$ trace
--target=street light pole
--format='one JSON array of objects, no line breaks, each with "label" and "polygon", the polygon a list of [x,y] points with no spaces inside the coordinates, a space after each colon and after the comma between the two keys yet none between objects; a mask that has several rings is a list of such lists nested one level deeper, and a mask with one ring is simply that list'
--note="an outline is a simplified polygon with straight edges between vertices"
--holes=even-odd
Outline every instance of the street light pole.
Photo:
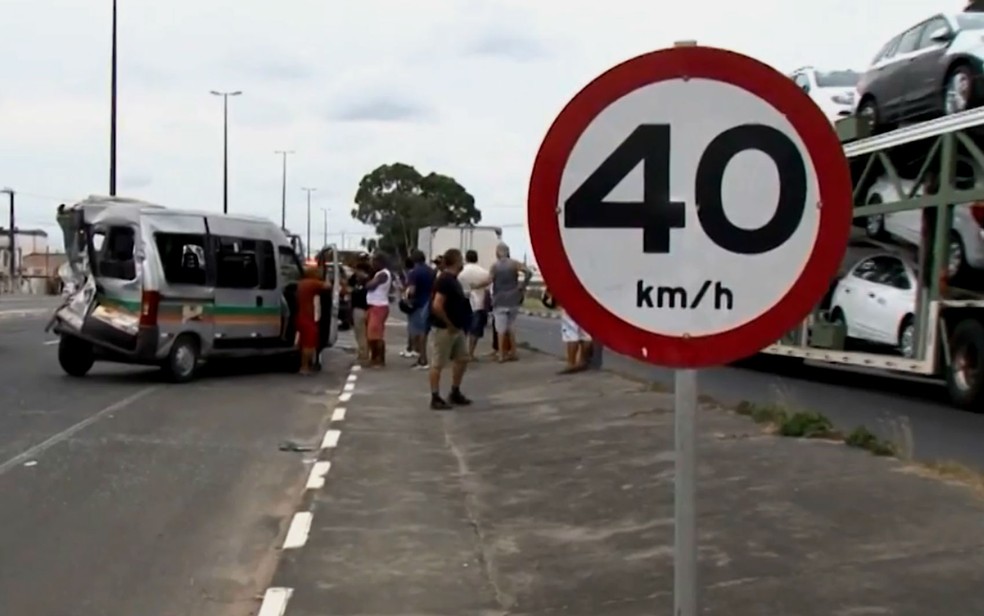
[{"label": "street light pole", "polygon": [[307,210],[306,233],[306,237],[308,256],[310,256],[311,248],[311,193],[318,189],[314,188],[309,188],[304,187],[300,188],[307,193]]},{"label": "street light pole", "polygon": [[295,152],[292,150],[278,150],[274,153],[282,155],[283,160],[282,177],[282,217],[281,224],[282,228],[286,230],[286,189],[287,167],[287,155]]},{"label": "street light pole", "polygon": [[112,1],[112,27],[111,60],[111,108],[110,145],[110,180],[109,193],[111,197],[116,195],[117,128],[117,0]]},{"label": "street light pole", "polygon": [[9,187],[0,190],[0,194],[7,194],[9,197],[9,249],[10,257],[9,268],[11,291],[13,293],[16,274],[16,242],[15,219],[15,191]]},{"label": "street light pole", "polygon": [[328,246],[327,236],[328,238],[328,212],[327,208],[321,208],[323,215],[323,246]]},{"label": "street light pole", "polygon": [[228,214],[228,98],[231,96],[238,96],[242,94],[242,91],[238,91],[224,92],[212,90],[210,94],[223,97],[223,213]]}]

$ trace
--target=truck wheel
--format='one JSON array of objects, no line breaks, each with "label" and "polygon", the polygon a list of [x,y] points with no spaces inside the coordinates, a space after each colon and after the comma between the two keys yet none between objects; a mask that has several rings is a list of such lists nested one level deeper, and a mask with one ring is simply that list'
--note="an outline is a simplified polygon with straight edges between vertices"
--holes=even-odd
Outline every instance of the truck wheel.
[{"label": "truck wheel", "polygon": [[67,375],[79,378],[85,376],[94,364],[95,358],[91,344],[80,339],[69,335],[62,335],[59,342],[58,355],[59,364]]},{"label": "truck wheel", "polygon": [[951,336],[950,347],[951,356],[947,370],[947,384],[951,400],[954,405],[965,410],[979,412],[984,410],[984,361],[984,325],[972,318],[959,322]]},{"label": "truck wheel", "polygon": [[175,383],[185,383],[194,379],[197,373],[200,356],[200,345],[193,336],[183,335],[177,338],[172,346],[163,368],[168,380]]}]

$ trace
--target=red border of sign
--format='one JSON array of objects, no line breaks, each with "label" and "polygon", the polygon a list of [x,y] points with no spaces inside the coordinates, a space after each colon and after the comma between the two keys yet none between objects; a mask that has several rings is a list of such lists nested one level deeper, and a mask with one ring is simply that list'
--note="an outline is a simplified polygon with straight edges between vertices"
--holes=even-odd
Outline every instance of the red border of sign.
[{"label": "red border of sign", "polygon": [[[807,315],[828,289],[839,268],[847,246],[852,216],[852,186],[849,168],[840,143],[828,119],[804,92],[789,78],[757,60],[730,51],[706,47],[682,47],[650,52],[615,66],[588,84],[565,106],[548,131],[535,159],[528,195],[528,228],[534,253],[545,282],[562,307],[600,342],[616,352],[666,367],[691,368],[726,364],[747,357],[774,343]],[[587,292],[570,265],[561,240],[558,208],[560,183],[570,153],[590,123],[612,103],[639,88],[657,82],[687,77],[717,80],[738,86],[766,101],[786,116],[804,143],[817,175],[822,206],[817,236],[811,256],[799,278],[781,300],[758,317],[734,329],[712,335],[688,338],[657,334],[628,323],[606,309]]]}]

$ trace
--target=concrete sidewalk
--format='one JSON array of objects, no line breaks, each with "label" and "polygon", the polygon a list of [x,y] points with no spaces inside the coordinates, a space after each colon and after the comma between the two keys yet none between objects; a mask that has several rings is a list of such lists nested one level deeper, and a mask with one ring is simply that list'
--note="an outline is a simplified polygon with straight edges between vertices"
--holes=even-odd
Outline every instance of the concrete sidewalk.
[{"label": "concrete sidewalk", "polygon": [[[546,615],[668,615],[672,612],[673,458],[671,397],[602,371],[560,378],[557,359],[526,351],[519,362],[502,365],[479,361],[469,372],[464,391],[477,401],[471,408],[436,413],[428,410],[425,374],[408,370],[397,358],[384,370],[363,370],[351,401],[327,486],[318,496],[308,545],[284,556],[276,583],[295,589],[286,615]],[[700,412],[699,519],[702,613],[725,616],[919,616],[984,613],[984,503],[965,488],[918,475],[902,463],[835,444],[768,436],[745,418],[707,406]]]}]

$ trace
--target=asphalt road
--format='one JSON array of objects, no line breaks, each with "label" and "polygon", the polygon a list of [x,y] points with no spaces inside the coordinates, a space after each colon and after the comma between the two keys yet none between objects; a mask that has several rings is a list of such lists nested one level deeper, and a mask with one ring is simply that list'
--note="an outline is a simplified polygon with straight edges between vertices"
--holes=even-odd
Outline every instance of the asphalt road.
[{"label": "asphalt road", "polygon": [[241,616],[254,613],[276,566],[278,544],[300,499],[309,464],[316,454],[279,451],[282,441],[316,444],[328,419],[327,390],[337,391],[344,377],[342,353],[328,358],[325,374],[309,379],[236,366],[183,386],[163,384],[154,370],[98,364],[86,379],[64,377],[57,364],[55,343],[42,332],[46,314],[5,315],[0,304],[0,614],[43,616],[101,616],[121,614],[148,616]]},{"label": "asphalt road", "polygon": [[[699,373],[699,391],[722,402],[733,404],[745,400],[757,403],[779,403],[825,414],[842,430],[862,425],[896,442],[911,442],[910,454],[920,460],[955,461],[984,471],[984,414],[966,413],[949,406],[943,385],[920,380],[902,380],[843,370],[784,364],[781,360],[752,361],[748,367],[727,367],[703,370]],[[562,352],[558,320],[522,316],[518,326],[518,338],[538,349],[558,355]],[[673,380],[672,370],[655,368],[606,350],[604,354],[604,367],[634,378],[652,380],[671,388]]]}]

